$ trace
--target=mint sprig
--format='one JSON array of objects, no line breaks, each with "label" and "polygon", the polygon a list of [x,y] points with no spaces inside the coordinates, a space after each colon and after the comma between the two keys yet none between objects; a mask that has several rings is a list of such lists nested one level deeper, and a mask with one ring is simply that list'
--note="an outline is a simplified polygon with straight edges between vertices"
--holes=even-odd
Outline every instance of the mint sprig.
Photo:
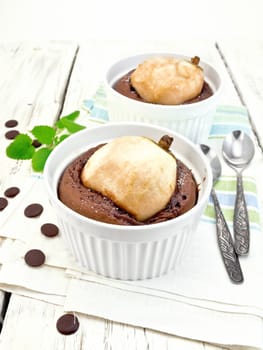
[{"label": "mint sprig", "polygon": [[14,159],[19,159],[24,160],[31,159],[35,151],[35,149],[33,145],[32,144],[32,140],[28,135],[24,134],[20,134],[18,135],[17,135],[13,142],[12,141],[8,147],[7,146],[6,152],[7,156]]},{"label": "mint sprig", "polygon": [[[44,168],[47,158],[56,146],[72,134],[73,134],[85,128],[86,127],[75,122],[75,120],[79,117],[80,111],[75,111],[72,113],[63,117],[56,122],[54,126],[41,125],[35,126],[32,130],[25,134],[19,134],[9,145],[6,149],[6,155],[10,158],[18,160],[31,160],[32,169],[37,172],[42,172]],[[34,140],[38,140],[41,145],[37,150],[33,145]]]},{"label": "mint sprig", "polygon": [[43,125],[41,126],[35,126],[32,130],[31,132],[34,137],[42,144],[44,144],[48,145],[52,144],[56,132],[55,128],[48,126]]}]

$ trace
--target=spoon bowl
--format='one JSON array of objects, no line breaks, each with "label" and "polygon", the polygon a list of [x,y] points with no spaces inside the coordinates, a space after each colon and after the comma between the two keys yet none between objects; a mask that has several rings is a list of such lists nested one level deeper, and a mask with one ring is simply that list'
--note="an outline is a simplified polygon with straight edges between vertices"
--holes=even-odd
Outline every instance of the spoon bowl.
[{"label": "spoon bowl", "polygon": [[201,144],[200,147],[202,151],[206,156],[209,161],[212,170],[213,182],[215,184],[221,175],[222,170],[221,163],[218,156],[217,156],[216,152],[207,145],[203,144]]},{"label": "spoon bowl", "polygon": [[[219,248],[225,267],[230,278],[232,282],[237,283],[243,283],[243,274],[240,265],[239,260],[234,248],[234,243],[229,229],[221,209],[214,187],[213,189],[212,187],[211,194],[214,203],[216,218],[216,223],[217,239]],[[221,176],[221,169],[222,169],[220,160],[215,151],[214,151],[207,145],[201,143],[200,147],[202,151],[206,156],[209,161],[212,170],[213,178],[213,183],[215,184]]]},{"label": "spoon bowl", "polygon": [[254,156],[255,151],[254,144],[251,138],[244,132],[239,130],[236,130],[226,136],[223,142],[223,146],[222,150],[223,156],[227,164],[236,171],[241,172],[249,165],[252,160]]},{"label": "spoon bowl", "polygon": [[222,149],[223,158],[230,167],[235,170],[237,177],[237,192],[234,213],[234,226],[235,248],[237,254],[242,255],[248,254],[250,241],[249,222],[247,207],[243,187],[242,172],[251,162],[254,156],[255,150],[253,142],[251,138],[247,134],[240,130],[236,130],[226,136],[223,142]]}]

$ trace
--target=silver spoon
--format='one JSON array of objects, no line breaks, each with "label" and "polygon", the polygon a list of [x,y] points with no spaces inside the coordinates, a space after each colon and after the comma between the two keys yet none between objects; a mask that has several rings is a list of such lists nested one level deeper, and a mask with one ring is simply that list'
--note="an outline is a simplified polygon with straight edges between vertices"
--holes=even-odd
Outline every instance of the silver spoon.
[{"label": "silver spoon", "polygon": [[242,176],[243,171],[250,163],[253,158],[255,150],[253,142],[247,134],[240,130],[236,130],[226,136],[223,142],[222,151],[224,159],[229,166],[236,171],[237,177],[237,190],[234,213],[234,221],[233,223],[234,227],[235,249],[237,254],[242,255],[248,254],[250,241],[249,222],[247,207],[244,194]]},{"label": "silver spoon", "polygon": [[[220,251],[222,258],[228,274],[233,283],[239,283],[243,282],[243,274],[240,265],[239,260],[234,248],[234,243],[232,237],[225,219],[221,209],[214,187],[211,189],[211,194],[214,204],[216,216],[216,224],[217,238]],[[216,183],[221,175],[221,164],[219,159],[216,153],[207,145],[201,144],[201,149],[208,159],[210,163],[212,169],[213,179],[214,184]]]}]

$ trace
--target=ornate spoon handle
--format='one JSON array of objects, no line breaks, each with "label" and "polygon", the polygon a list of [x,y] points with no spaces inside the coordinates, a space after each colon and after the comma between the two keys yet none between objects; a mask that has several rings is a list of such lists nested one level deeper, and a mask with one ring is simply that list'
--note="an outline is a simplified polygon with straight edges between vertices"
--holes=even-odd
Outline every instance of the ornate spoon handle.
[{"label": "ornate spoon handle", "polygon": [[237,176],[237,192],[235,205],[234,216],[234,228],[235,246],[235,250],[238,255],[243,255],[248,254],[249,248],[250,235],[249,230],[249,224],[248,213],[244,194],[242,178],[242,174],[238,173]]},{"label": "ornate spoon handle", "polygon": [[220,207],[220,205],[215,192],[214,187],[211,192],[212,198],[213,198],[216,216],[216,223],[217,237],[220,250],[223,261],[229,276],[231,280],[235,283],[239,283],[243,282],[243,275],[238,258],[234,248],[234,245],[231,234]]}]

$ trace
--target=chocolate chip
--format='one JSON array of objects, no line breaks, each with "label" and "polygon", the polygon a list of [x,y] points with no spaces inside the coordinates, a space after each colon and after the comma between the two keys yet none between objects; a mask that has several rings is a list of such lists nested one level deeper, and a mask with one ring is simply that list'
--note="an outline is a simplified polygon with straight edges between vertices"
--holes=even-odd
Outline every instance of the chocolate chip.
[{"label": "chocolate chip", "polygon": [[70,335],[74,333],[78,330],[79,326],[79,322],[77,317],[75,315],[71,314],[65,314],[58,319],[56,325],[58,332],[59,332],[64,335]]},{"label": "chocolate chip", "polygon": [[18,125],[18,121],[16,120],[12,120],[14,119],[6,121],[5,126],[9,128],[10,128],[14,127]]},{"label": "chocolate chip", "polygon": [[40,250],[36,249],[32,249],[27,252],[24,257],[25,261],[29,266],[34,267],[38,267],[45,263],[45,254]]},{"label": "chocolate chip", "polygon": [[6,190],[4,193],[5,196],[11,198],[15,197],[20,191],[21,190],[17,187],[11,187],[7,189]]},{"label": "chocolate chip", "polygon": [[32,217],[36,217],[40,215],[43,211],[43,209],[42,205],[37,203],[34,203],[29,205],[25,208],[24,213],[25,216],[30,218]]},{"label": "chocolate chip", "polygon": [[8,204],[8,202],[6,198],[2,197],[0,197],[0,211],[1,211],[6,208],[6,207]]},{"label": "chocolate chip", "polygon": [[32,145],[36,148],[40,147],[42,144],[37,140],[33,140]]},{"label": "chocolate chip", "polygon": [[42,234],[48,237],[53,237],[57,236],[59,231],[58,227],[54,224],[50,223],[46,223],[41,226],[41,230]]},{"label": "chocolate chip", "polygon": [[15,139],[16,136],[19,135],[19,131],[15,130],[12,130],[8,131],[6,134],[5,132],[5,137],[10,140]]}]

